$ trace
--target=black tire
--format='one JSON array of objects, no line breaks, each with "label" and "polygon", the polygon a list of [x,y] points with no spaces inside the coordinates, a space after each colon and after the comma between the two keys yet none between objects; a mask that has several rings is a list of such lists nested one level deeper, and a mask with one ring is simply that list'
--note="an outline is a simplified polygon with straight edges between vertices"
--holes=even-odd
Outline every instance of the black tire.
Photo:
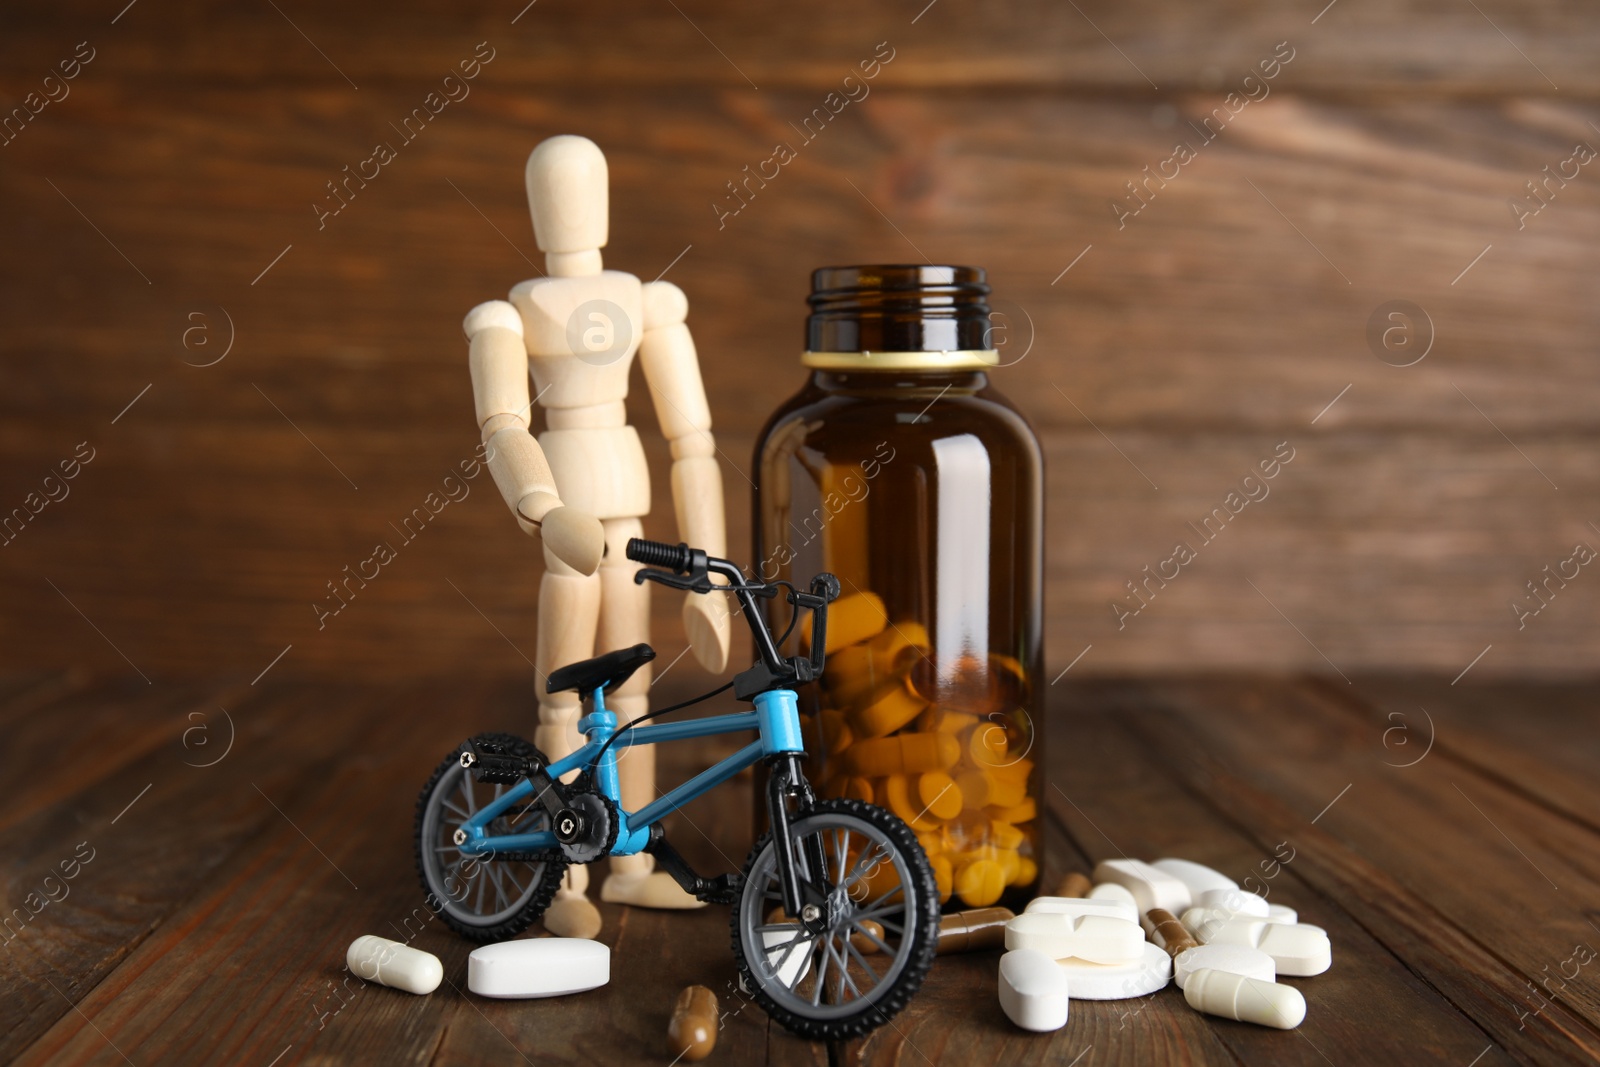
[{"label": "black tire", "polygon": [[[861,903],[834,917],[827,930],[814,938],[798,933],[799,927],[767,924],[767,914],[782,905],[770,832],[757,841],[744,868],[744,879],[731,913],[732,945],[742,984],[770,1016],[793,1033],[812,1040],[842,1040],[868,1033],[900,1012],[919,989],[935,957],[940,917],[937,885],[926,857],[912,830],[899,818],[879,807],[849,798],[820,801],[791,823],[791,835],[798,844],[808,837],[822,841],[826,860],[821,883],[833,888],[845,887],[848,900],[856,897],[852,885],[868,886]],[[851,932],[863,939],[861,920],[878,921],[884,934],[865,955],[850,943]],[[801,965],[790,956],[798,946],[773,959],[788,941],[768,942],[763,937],[782,937],[784,929],[797,931],[793,940],[805,944]],[[886,864],[894,886],[869,900],[872,872]],[[876,983],[862,991],[849,975],[871,974]],[[852,861],[849,840],[858,833],[864,844]],[[882,979],[866,958],[886,962]],[[828,998],[830,976],[838,984],[837,1000]],[[829,975],[830,961],[844,961]],[[846,984],[858,994],[846,999]],[[855,875],[870,858],[865,875]],[[889,917],[898,913],[898,931]],[[872,842],[875,850],[866,853],[865,842]]]},{"label": "black tire", "polygon": [[[479,790],[499,797],[507,787],[478,784],[460,764],[460,756],[470,743],[488,742],[499,745],[509,754],[544,759],[530,743],[509,734],[483,734],[463,743],[439,765],[419,796],[414,829],[416,863],[429,906],[452,929],[469,940],[486,943],[510,939],[542,917],[561,882],[568,863],[559,851],[510,858],[488,854],[470,858],[454,849],[455,862],[449,862],[453,847],[450,826],[463,822],[447,805],[455,795],[465,797],[469,813],[478,807],[474,798]],[[536,808],[504,815],[489,825],[494,833],[522,832],[546,828],[549,815]],[[460,872],[472,860],[477,861],[470,876],[461,879]],[[496,893],[488,911],[483,907],[490,888]],[[506,890],[507,883],[516,888],[514,894]]]}]

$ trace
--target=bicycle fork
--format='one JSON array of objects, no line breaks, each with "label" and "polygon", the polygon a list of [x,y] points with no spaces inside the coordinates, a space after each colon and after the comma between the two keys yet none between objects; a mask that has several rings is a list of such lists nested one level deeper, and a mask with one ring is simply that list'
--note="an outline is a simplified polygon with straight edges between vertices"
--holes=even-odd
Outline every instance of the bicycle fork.
[{"label": "bicycle fork", "polygon": [[798,854],[790,829],[792,815],[806,813],[814,802],[814,795],[802,771],[799,753],[780,753],[769,758],[767,782],[769,817],[785,911],[808,928],[821,928],[828,920],[827,897],[819,887],[826,877],[826,861],[820,837],[814,835],[804,840]]}]

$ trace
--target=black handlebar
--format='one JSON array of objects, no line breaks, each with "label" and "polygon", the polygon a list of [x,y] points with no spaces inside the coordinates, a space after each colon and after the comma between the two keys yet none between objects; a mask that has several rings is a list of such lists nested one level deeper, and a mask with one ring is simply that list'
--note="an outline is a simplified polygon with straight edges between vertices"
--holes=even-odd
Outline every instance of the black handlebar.
[{"label": "black handlebar", "polygon": [[[811,656],[782,658],[755,598],[770,599],[778,594],[779,584],[749,581],[735,563],[681,543],[674,545],[632,537],[625,548],[627,559],[647,565],[635,574],[635,583],[653,581],[674,588],[702,594],[720,588],[736,594],[753,636],[760,662],[735,678],[735,696],[744,699],[771,688],[791,686],[820,678],[824,664],[827,606],[840,595],[840,584],[833,575],[825,573],[814,576],[806,593],[791,589],[786,600],[797,610],[804,608],[812,611]],[[714,585],[709,578],[714,572],[727,580],[727,585]]]},{"label": "black handlebar", "polygon": [[679,574],[688,574],[691,568],[693,552],[685,542],[675,546],[639,538],[629,538],[625,552],[629,560],[655,567],[664,568]]}]

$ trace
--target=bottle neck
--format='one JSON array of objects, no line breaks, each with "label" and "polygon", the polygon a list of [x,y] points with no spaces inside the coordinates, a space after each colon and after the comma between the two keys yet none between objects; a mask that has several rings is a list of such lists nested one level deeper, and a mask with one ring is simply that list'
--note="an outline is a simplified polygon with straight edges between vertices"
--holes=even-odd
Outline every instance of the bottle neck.
[{"label": "bottle neck", "polygon": [[891,364],[896,369],[970,368],[992,362],[992,333],[984,272],[980,268],[930,265],[867,265],[823,268],[813,272],[806,331],[806,361],[810,366],[847,371],[855,361],[868,368],[872,359]]},{"label": "bottle neck", "polygon": [[813,369],[810,380],[811,387],[826,393],[880,393],[888,391],[938,390],[945,389],[958,393],[975,393],[989,386],[988,372],[971,369],[958,369],[846,371],[829,369]]}]

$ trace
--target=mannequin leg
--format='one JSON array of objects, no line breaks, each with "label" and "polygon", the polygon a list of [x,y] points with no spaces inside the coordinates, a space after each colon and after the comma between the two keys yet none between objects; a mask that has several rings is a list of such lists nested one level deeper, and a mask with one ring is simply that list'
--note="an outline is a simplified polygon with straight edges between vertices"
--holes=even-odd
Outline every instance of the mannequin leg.
[{"label": "mannequin leg", "polygon": [[[598,572],[601,590],[598,645],[605,650],[627,647],[649,639],[650,585],[635,584],[633,576],[639,565],[625,559],[627,539],[643,535],[639,519],[616,519],[604,521],[608,551]],[[665,909],[697,908],[704,905],[688,894],[665,872],[654,872],[654,857],[641,854],[610,859],[610,872],[601,890],[602,901]],[[625,810],[638,810],[659,797],[655,779],[655,750],[651,746],[623,749],[618,762],[622,805]],[[648,712],[651,669],[646,665],[607,698],[607,704],[623,724]]]},{"label": "mannequin leg", "polygon": [[[570,692],[547,694],[544,681],[555,668],[592,656],[601,597],[600,579],[597,575],[583,576],[545,551],[546,570],[539,590],[539,620],[536,653],[539,723],[535,733],[535,745],[551,760],[561,759],[583,743],[576,726],[581,704],[579,694]],[[542,920],[547,930],[556,936],[594,938],[602,927],[599,911],[587,898],[588,870],[583,866],[572,866]]]}]

